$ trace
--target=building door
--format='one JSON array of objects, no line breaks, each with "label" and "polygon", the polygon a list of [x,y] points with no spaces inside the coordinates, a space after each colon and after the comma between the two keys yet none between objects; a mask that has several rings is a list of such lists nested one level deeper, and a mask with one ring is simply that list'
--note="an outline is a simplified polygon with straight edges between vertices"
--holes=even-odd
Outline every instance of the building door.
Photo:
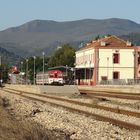
[{"label": "building door", "polygon": [[113,79],[119,79],[119,72],[115,71],[114,73],[113,71]]}]

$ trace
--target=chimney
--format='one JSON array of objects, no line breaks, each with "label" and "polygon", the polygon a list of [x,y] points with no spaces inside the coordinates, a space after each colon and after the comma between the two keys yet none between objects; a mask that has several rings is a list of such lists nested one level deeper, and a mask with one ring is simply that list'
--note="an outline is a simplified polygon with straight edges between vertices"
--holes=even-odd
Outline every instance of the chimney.
[{"label": "chimney", "polygon": [[87,46],[91,44],[89,43],[86,44]]},{"label": "chimney", "polygon": [[128,41],[126,43],[127,46],[132,46],[132,43]]},{"label": "chimney", "polygon": [[102,41],[101,41],[100,45],[102,46],[106,46],[106,42]]},{"label": "chimney", "polygon": [[92,43],[95,43],[96,41],[97,40],[92,40]]}]

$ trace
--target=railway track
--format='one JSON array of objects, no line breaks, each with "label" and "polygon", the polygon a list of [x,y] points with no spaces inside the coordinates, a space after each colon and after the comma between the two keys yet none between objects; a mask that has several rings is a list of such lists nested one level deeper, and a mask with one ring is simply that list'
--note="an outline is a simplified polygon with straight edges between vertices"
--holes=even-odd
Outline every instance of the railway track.
[{"label": "railway track", "polygon": [[[38,94],[34,93],[24,92],[25,95],[26,94],[35,95],[41,97],[50,98],[48,99],[53,99],[61,101],[65,101],[66,102],[75,104],[88,107],[100,109],[116,113],[125,115],[132,116],[139,118],[140,118],[140,113],[126,110],[118,108],[115,108],[103,106],[97,104],[87,103],[76,101],[68,99],[58,97],[54,96],[50,96],[49,94],[49,96],[44,94]],[[23,93],[23,92],[16,90],[12,90],[17,92],[21,93],[19,94]]]},{"label": "railway track", "polygon": [[105,93],[118,94],[128,95],[132,96],[136,95],[134,96],[140,96],[140,93],[135,93],[121,92],[114,91],[100,90],[101,91],[94,89],[93,90],[87,89],[79,89],[79,91],[88,91],[92,93],[92,92],[99,93]]},{"label": "railway track", "polygon": [[37,101],[45,103],[48,103],[54,106],[58,107],[58,106],[66,109],[72,112],[76,112],[89,116],[91,116],[97,119],[98,120],[109,122],[116,125],[123,127],[135,129],[140,130],[140,126],[136,124],[131,123],[124,121],[119,120],[109,117],[98,114],[93,113],[79,109],[74,108],[70,106],[66,106],[62,104],[49,101],[50,100],[44,100],[47,99],[56,100],[60,102],[66,102],[72,104],[78,105],[81,106],[85,106],[89,108],[95,108],[104,110],[108,111],[125,115],[127,115],[135,117],[140,118],[140,113],[119,109],[101,106],[99,105],[95,105],[87,103],[80,102],[68,99],[61,98],[52,96],[50,96],[42,94],[38,94],[26,92],[18,91],[19,90],[4,89],[4,91],[21,96],[27,98],[31,100]]},{"label": "railway track", "polygon": [[85,90],[79,90],[81,94],[86,95],[92,97],[105,97],[118,98],[123,99],[136,100],[140,100],[140,94],[135,93],[137,94],[125,93],[120,93],[114,92],[100,91]]}]

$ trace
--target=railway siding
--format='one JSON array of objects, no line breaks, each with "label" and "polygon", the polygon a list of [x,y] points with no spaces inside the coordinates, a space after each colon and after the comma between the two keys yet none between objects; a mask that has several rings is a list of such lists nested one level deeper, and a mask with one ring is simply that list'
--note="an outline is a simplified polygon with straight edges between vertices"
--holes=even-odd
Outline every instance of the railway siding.
[{"label": "railway siding", "polygon": [[[137,122],[140,122],[140,120],[138,118],[140,117],[140,115],[139,113],[124,111],[126,110],[118,110],[117,108],[117,111],[112,108],[111,109],[104,107],[99,106],[95,107],[93,107],[90,105],[85,103],[85,104],[80,103],[70,100],[60,98],[56,97],[51,97],[40,94],[41,95],[37,94],[36,95],[31,93],[22,92],[14,91],[17,92],[15,93],[24,97],[26,97],[32,100],[39,101],[45,103],[49,103],[53,105],[62,107],[75,112],[80,112],[86,114],[90,116],[94,116],[97,119],[105,121],[109,121],[111,123],[116,124],[122,126],[124,125],[125,126],[129,127],[140,130],[140,124]],[[132,117],[131,115],[136,115],[137,118]],[[116,114],[117,113],[123,113],[123,114]],[[111,111],[110,113],[107,111]],[[123,115],[124,113],[125,113],[127,114]],[[117,121],[116,119],[117,117]],[[11,92],[12,94],[12,91]],[[115,113],[114,112],[115,110]],[[126,116],[127,115],[129,116]],[[136,125],[133,125],[134,124]]]},{"label": "railway siding", "polygon": [[[71,140],[72,139],[94,139],[96,140],[100,138],[105,140],[112,139],[130,139],[139,140],[140,136],[140,132],[132,130],[118,127],[109,123],[95,120],[89,117],[84,116],[79,114],[72,113],[62,108],[56,108],[43,103],[32,101],[24,98],[20,96],[15,95],[4,92],[3,95],[1,91],[1,96],[5,96],[10,99],[11,103],[14,112],[18,114],[18,113],[22,116],[23,112],[27,113],[26,116],[28,116],[28,113],[32,112],[32,108],[36,107],[40,109],[41,111],[40,113],[36,113],[34,117],[27,117],[23,119],[30,120],[30,119],[42,125],[51,130],[56,130],[63,131],[70,135]],[[30,105],[30,110],[29,108]]]},{"label": "railway siding", "polygon": [[[49,94],[49,96],[45,94],[39,94],[27,92],[23,92],[16,90],[14,90],[14,92],[13,91],[9,89],[10,90],[4,90],[6,91],[10,91],[8,92],[15,93],[19,94],[19,95],[23,94],[27,95],[26,94],[30,96],[30,95],[32,96],[36,96],[38,98],[42,98],[43,96],[43,99],[51,99],[60,101],[70,103],[77,105],[83,106],[91,108],[95,108],[107,111],[109,111],[120,114],[133,116],[139,118],[140,118],[140,114],[139,110],[138,110],[134,109],[136,110],[130,108],[124,109],[120,106],[113,105],[112,108],[110,105],[110,107],[105,105],[101,105],[94,103],[94,102],[91,98],[90,101],[90,103],[88,102],[84,102],[86,101],[85,99],[82,101],[78,101],[80,100],[75,98],[71,99],[64,97],[50,96]],[[91,101],[92,100],[92,103]]]},{"label": "railway siding", "polygon": [[[90,113],[97,114],[97,119],[99,114],[99,116],[102,115],[106,117],[110,117],[110,119],[115,119],[122,120],[122,121],[131,123],[137,125],[139,125],[139,131],[140,129],[140,118],[137,118],[130,116],[123,115],[121,114],[117,114],[113,112],[109,112],[105,110],[101,109],[94,108],[85,106],[77,105],[79,104],[74,104],[69,102],[63,101],[59,101],[55,99],[53,99],[47,98],[49,99],[42,97],[37,97],[37,99],[44,101],[45,104],[45,101],[49,103],[53,103],[61,107],[61,105],[65,107],[78,109],[84,112],[88,112]],[[34,95],[29,95],[29,96],[34,98]],[[107,120],[105,119],[103,118],[103,120]],[[138,115],[139,117],[140,117],[140,115]]]},{"label": "railway siding", "polygon": [[140,86],[136,85],[130,86],[131,85],[127,86],[129,85],[123,85],[119,86],[115,85],[116,86],[111,86],[107,85],[109,86],[78,86],[78,89],[81,90],[89,90],[95,92],[102,92],[105,91],[103,92],[117,93],[115,92],[122,94],[122,93],[125,94],[126,93],[127,94],[131,93],[132,94],[136,94],[140,95]]}]

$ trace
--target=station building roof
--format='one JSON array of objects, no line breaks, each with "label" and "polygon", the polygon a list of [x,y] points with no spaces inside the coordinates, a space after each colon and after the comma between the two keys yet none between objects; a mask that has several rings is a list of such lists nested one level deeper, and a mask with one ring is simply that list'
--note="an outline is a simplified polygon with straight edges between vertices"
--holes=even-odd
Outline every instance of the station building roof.
[{"label": "station building roof", "polygon": [[121,39],[114,35],[110,35],[112,36],[108,36],[97,40],[93,40],[85,45],[84,47],[79,50],[79,51],[91,48],[133,48],[134,46],[131,42],[127,41],[125,41]]}]

